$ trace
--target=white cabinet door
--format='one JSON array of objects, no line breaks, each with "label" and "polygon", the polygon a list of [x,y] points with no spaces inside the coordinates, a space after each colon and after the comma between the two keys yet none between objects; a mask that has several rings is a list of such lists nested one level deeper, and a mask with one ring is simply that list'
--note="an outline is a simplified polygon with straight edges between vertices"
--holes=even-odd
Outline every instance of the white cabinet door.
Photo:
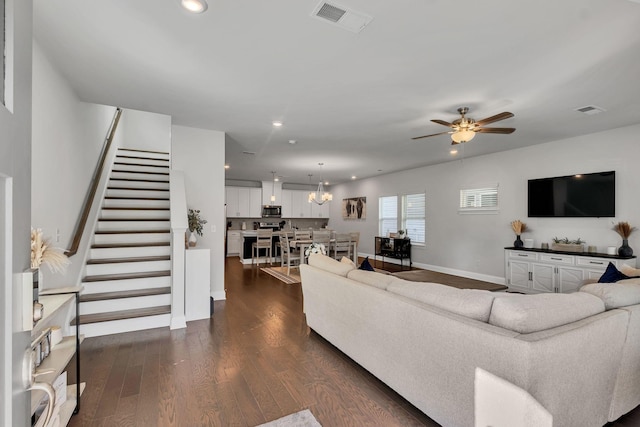
[{"label": "white cabinet door", "polygon": [[242,245],[242,237],[240,231],[229,231],[227,234],[227,255],[235,255],[240,254]]},{"label": "white cabinet door", "polygon": [[239,195],[237,187],[225,187],[226,205],[226,216],[232,218],[236,217],[240,217],[239,202]]},{"label": "white cabinet door", "polygon": [[250,198],[250,194],[251,188],[244,188],[240,187],[237,188],[238,194],[238,207],[239,217],[251,217],[249,216],[251,202]]},{"label": "white cabinet door", "polygon": [[508,276],[508,285],[511,286],[520,288],[525,289],[529,289],[529,263],[521,261],[515,261],[511,260],[508,265],[509,267],[507,272]]},{"label": "white cabinet door", "polygon": [[322,205],[319,205],[315,203],[311,203],[311,217],[316,218],[328,218],[329,216],[329,204],[333,202],[327,202]]},{"label": "white cabinet door", "polygon": [[552,265],[533,263],[531,264],[532,278],[532,289],[536,291],[543,292],[555,292],[555,267]]},{"label": "white cabinet door", "polygon": [[566,267],[557,267],[557,278],[558,286],[557,284],[558,292],[564,293],[575,292],[579,289],[582,284],[583,280],[583,274],[584,270],[582,269]]},{"label": "white cabinet door", "polygon": [[262,214],[262,190],[259,188],[251,188],[249,194],[249,201],[248,218],[261,218]]},{"label": "white cabinet door", "polygon": [[282,210],[282,218],[291,218],[293,217],[292,194],[292,190],[282,190],[281,202]]},{"label": "white cabinet door", "polygon": [[308,202],[308,192],[304,191],[296,190],[292,190],[292,213],[294,218],[310,218],[310,205]]}]

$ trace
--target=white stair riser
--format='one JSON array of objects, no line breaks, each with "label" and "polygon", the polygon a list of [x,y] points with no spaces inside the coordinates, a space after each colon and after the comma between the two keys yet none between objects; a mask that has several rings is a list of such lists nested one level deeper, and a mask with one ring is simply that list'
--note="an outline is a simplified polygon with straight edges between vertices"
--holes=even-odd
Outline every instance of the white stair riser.
[{"label": "white stair riser", "polygon": [[100,293],[107,292],[116,292],[132,290],[155,288],[171,286],[171,276],[163,276],[161,277],[134,279],[122,280],[116,280],[93,282],[83,282],[82,284],[84,287],[82,294],[86,294]]},{"label": "white stair riser", "polygon": [[[165,174],[143,174],[128,172],[120,172],[112,171],[110,178],[113,179],[140,179],[156,181],[164,181],[169,180],[169,175]],[[156,172],[164,172],[162,171],[153,171]]]},{"label": "white stair riser", "polygon": [[170,200],[155,200],[133,199],[105,199],[102,207],[124,207],[122,208],[131,207],[158,208],[170,208]]},{"label": "white stair riser", "polygon": [[141,241],[148,242],[170,242],[171,233],[144,233],[142,234],[96,234],[94,237],[94,243],[99,244],[133,243]]},{"label": "white stair riser", "polygon": [[102,209],[100,215],[100,219],[110,219],[133,218],[140,218],[163,219],[170,220],[170,210],[145,210],[123,209]]},{"label": "white stair riser", "polygon": [[171,270],[171,261],[147,261],[145,262],[117,263],[109,264],[92,264],[86,265],[86,276],[118,274],[135,273],[149,272]]},{"label": "white stair riser", "polygon": [[166,327],[170,325],[170,314],[164,314],[164,315],[141,317],[142,318],[127,319],[108,322],[102,322],[84,325],[80,325],[80,333],[87,337],[101,336],[155,328]]},{"label": "white stair riser", "polygon": [[141,151],[133,151],[127,150],[120,148],[117,152],[117,156],[129,156],[142,157],[150,159],[169,159],[170,153],[166,152],[158,153],[152,153]]},{"label": "white stair riser", "polygon": [[98,223],[97,231],[121,230],[132,231],[141,230],[139,231],[147,230],[170,229],[170,221],[104,221],[100,220]]},{"label": "white stair riser", "polygon": [[160,198],[164,199],[170,196],[168,191],[161,191],[150,189],[141,190],[115,189],[108,189],[105,196],[112,197],[117,197],[140,198]]},{"label": "white stair riser", "polygon": [[138,297],[114,299],[101,301],[83,302],[80,305],[80,314],[83,315],[116,311],[124,310],[128,310],[167,305],[171,304],[171,294],[163,294],[161,295],[157,295]]},{"label": "white stair riser", "polygon": [[[155,180],[154,182],[144,181],[130,181],[115,179],[110,179],[107,187],[122,187],[133,188],[156,189],[169,189],[169,183]],[[168,198],[168,191],[166,195]]]},{"label": "white stair riser", "polygon": [[143,172],[169,172],[169,168],[168,165],[163,165],[159,166],[153,165],[144,165],[144,166],[137,164],[125,164],[119,163],[121,164],[114,164],[113,171],[120,171]]},{"label": "white stair riser", "polygon": [[[119,163],[136,164],[153,165],[160,166],[170,166],[168,161],[152,158],[144,158],[146,159],[122,157],[127,155],[117,155],[115,161],[115,162]],[[134,156],[137,157],[144,157],[142,156]],[[117,165],[120,166],[122,165]]]},{"label": "white stair riser", "polygon": [[122,258],[131,257],[144,257],[149,256],[170,255],[171,250],[170,246],[148,246],[150,247],[110,248],[95,248],[90,250],[90,259]]}]

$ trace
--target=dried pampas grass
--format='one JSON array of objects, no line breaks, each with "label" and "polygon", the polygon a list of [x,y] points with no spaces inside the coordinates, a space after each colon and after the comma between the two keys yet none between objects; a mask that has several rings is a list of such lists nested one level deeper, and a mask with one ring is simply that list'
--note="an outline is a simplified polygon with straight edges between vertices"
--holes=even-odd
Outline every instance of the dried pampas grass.
[{"label": "dried pampas grass", "polygon": [[47,265],[53,273],[59,273],[64,272],[66,268],[70,263],[68,258],[61,249],[52,247],[48,238],[43,238],[41,229],[37,229],[31,228],[31,268],[38,268],[43,264]]},{"label": "dried pampas grass", "polygon": [[524,232],[525,232],[527,228],[526,224],[520,221],[520,220],[516,220],[511,222],[511,226],[516,235],[520,235]]},{"label": "dried pampas grass", "polygon": [[616,224],[614,224],[613,230],[617,232],[623,239],[628,239],[629,237],[636,228],[637,227],[633,227],[627,222],[619,222]]}]

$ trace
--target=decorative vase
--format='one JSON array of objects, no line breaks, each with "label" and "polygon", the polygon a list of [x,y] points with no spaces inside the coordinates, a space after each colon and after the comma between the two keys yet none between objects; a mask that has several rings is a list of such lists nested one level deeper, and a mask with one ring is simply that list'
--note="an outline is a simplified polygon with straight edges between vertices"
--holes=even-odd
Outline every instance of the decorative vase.
[{"label": "decorative vase", "polygon": [[522,248],[524,246],[524,242],[521,240],[521,236],[520,235],[516,235],[516,239],[514,242],[514,247],[518,248]]},{"label": "decorative vase", "polygon": [[633,254],[633,250],[628,244],[628,239],[623,239],[622,245],[618,250],[618,255],[620,256],[627,257],[631,257]]},{"label": "decorative vase", "polygon": [[197,243],[197,240],[196,233],[191,231],[188,243],[190,247],[195,247]]}]

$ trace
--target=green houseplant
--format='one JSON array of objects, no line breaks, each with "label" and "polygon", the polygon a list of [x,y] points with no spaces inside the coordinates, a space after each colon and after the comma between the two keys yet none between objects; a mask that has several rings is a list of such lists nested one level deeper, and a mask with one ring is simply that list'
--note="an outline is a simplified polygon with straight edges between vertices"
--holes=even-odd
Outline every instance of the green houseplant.
[{"label": "green houseplant", "polygon": [[202,237],[203,233],[203,225],[207,223],[207,220],[203,219],[200,214],[200,210],[188,209],[188,225],[190,232],[189,242],[189,246],[195,246],[197,242],[196,234]]}]

